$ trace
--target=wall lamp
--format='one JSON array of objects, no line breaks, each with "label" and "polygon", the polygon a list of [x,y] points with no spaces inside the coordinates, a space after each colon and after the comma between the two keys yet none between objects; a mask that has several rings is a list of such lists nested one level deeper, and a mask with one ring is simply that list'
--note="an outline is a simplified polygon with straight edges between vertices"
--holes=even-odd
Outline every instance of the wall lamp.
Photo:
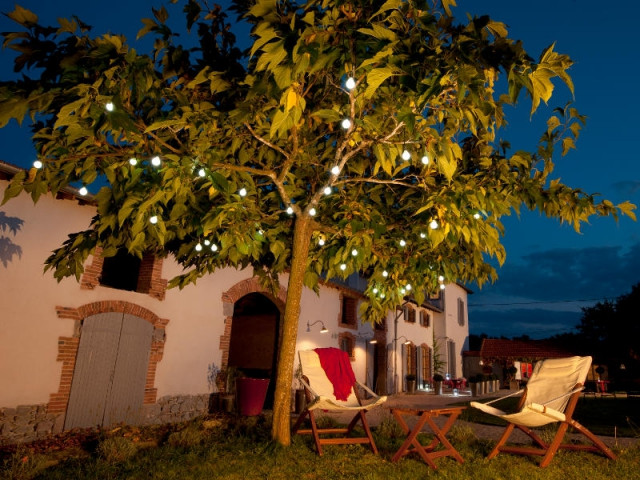
[{"label": "wall lamp", "polygon": [[370,344],[377,344],[377,340],[373,337],[366,336],[364,335],[359,334],[355,336],[357,337],[355,338],[361,339],[364,341],[369,343]]},{"label": "wall lamp", "polygon": [[406,340],[402,343],[405,345],[410,345],[412,343],[406,336],[402,336],[395,339],[396,342],[403,338]]},{"label": "wall lamp", "polygon": [[307,330],[305,331],[309,332],[311,331],[310,327],[315,325],[319,323],[323,326],[322,327],[320,331],[320,333],[326,333],[329,331],[321,320],[318,320],[314,322],[310,324],[311,323],[307,322]]}]

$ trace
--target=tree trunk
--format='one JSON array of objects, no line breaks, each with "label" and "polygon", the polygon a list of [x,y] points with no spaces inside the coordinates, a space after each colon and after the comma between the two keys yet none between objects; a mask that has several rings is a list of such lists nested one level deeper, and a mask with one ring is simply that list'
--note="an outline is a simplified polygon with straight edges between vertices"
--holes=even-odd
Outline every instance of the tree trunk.
[{"label": "tree trunk", "polygon": [[312,231],[310,218],[302,216],[295,220],[291,265],[283,323],[282,340],[279,353],[277,378],[275,391],[272,432],[272,438],[278,443],[285,446],[289,446],[291,441],[290,434],[291,389],[293,377],[293,371],[302,292],[304,287],[303,283]]}]

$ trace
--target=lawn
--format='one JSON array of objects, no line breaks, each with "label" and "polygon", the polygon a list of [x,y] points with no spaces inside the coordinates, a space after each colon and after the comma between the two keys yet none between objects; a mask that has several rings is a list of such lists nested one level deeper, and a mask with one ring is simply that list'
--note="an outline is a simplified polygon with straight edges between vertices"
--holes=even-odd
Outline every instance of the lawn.
[{"label": "lawn", "polygon": [[[618,461],[611,461],[599,455],[561,451],[547,469],[540,469],[532,458],[502,454],[490,461],[484,459],[493,446],[492,441],[477,438],[469,426],[454,426],[448,436],[466,461],[461,465],[450,458],[437,459],[438,471],[431,470],[416,456],[408,456],[394,464],[389,460],[404,439],[399,428],[392,420],[385,421],[373,431],[381,455],[376,456],[363,446],[328,446],[323,457],[317,457],[310,436],[295,436],[291,448],[275,447],[270,441],[269,415],[257,417],[215,416],[186,423],[143,428],[123,427],[99,431],[76,431],[37,444],[0,450],[0,478],[14,479],[213,479],[415,479],[426,478],[491,480],[498,479],[554,480],[587,479],[640,479],[640,446],[613,449],[619,456]],[[609,404],[607,414],[621,416],[619,404],[585,402],[586,411],[599,410]],[[591,415],[579,419],[590,427]]]}]

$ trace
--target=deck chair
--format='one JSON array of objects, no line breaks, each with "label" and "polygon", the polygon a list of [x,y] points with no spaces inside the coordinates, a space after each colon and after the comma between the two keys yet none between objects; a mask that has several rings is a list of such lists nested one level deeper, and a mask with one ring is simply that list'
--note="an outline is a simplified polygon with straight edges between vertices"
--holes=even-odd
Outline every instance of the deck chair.
[{"label": "deck chair", "polygon": [[[578,450],[601,453],[611,459],[616,459],[614,453],[597,437],[582,425],[572,418],[573,414],[591,364],[591,357],[579,357],[542,360],[536,363],[532,374],[525,389],[487,403],[471,402],[471,406],[509,422],[504,433],[487,458],[491,459],[501,452],[530,455],[539,455],[543,457],[539,467],[546,467],[551,461],[558,449]],[[516,413],[509,414],[489,405],[505,398],[522,394]],[[537,446],[510,446],[506,444],[515,427],[529,435]],[[554,422],[561,422],[551,443],[544,442],[531,428],[539,427]],[[563,438],[569,426],[585,436],[593,444],[562,444]]]},{"label": "deck chair", "polygon": [[[366,415],[367,411],[382,404],[387,400],[386,396],[380,397],[367,387],[357,381],[352,384],[346,400],[338,400],[334,394],[334,384],[330,381],[321,364],[319,354],[314,350],[299,351],[299,357],[303,375],[302,379],[307,401],[307,406],[297,419],[292,430],[294,434],[312,434],[319,455],[323,454],[322,445],[345,444],[368,444],[376,455],[378,452],[367,421]],[[346,428],[318,428],[316,414],[317,410],[335,412],[351,412],[356,413]],[[359,420],[362,424],[365,432],[365,437],[349,437]],[[334,355],[344,355],[347,361],[342,363],[351,371],[350,378],[355,378],[352,372],[348,355],[344,352],[336,348],[326,349],[332,350]],[[364,404],[360,396],[359,387],[374,397],[372,402]],[[307,417],[310,423],[310,428],[304,429],[300,428]]]}]

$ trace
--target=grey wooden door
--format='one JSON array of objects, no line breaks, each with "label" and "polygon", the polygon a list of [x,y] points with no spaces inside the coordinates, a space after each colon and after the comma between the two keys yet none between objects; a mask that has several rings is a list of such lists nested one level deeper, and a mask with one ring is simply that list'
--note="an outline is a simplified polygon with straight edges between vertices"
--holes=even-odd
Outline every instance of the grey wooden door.
[{"label": "grey wooden door", "polygon": [[136,423],[140,418],[153,329],[152,325],[144,320],[132,315],[112,312],[93,315],[84,319],[72,383],[64,428],[106,426],[121,422]]}]

